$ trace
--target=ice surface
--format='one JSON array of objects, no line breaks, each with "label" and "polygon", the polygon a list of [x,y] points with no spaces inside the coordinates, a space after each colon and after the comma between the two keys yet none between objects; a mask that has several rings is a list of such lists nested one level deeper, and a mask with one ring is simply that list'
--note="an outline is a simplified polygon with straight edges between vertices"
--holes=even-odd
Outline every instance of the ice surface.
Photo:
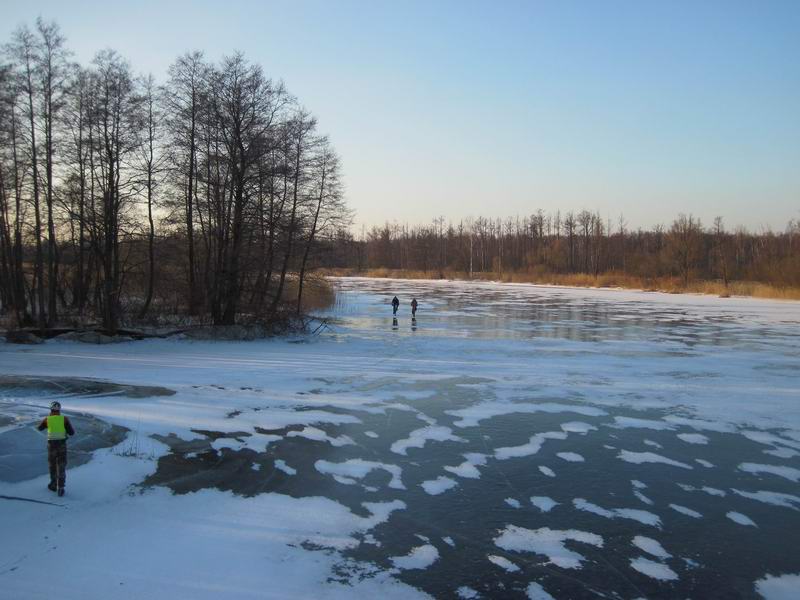
[{"label": "ice surface", "polygon": [[622,450],[617,457],[626,462],[637,464],[649,463],[664,464],[687,469],[692,469],[691,466],[681,462],[670,459],[661,455],[650,452],[637,452]]},{"label": "ice surface", "polygon": [[488,560],[499,567],[508,572],[516,572],[521,571],[519,567],[509,560],[503,557],[496,555],[491,555],[487,556]]},{"label": "ice surface", "polygon": [[413,548],[406,556],[396,556],[389,559],[397,568],[402,570],[417,569],[426,569],[435,563],[439,557],[439,553],[435,546],[428,544]]},{"label": "ice surface", "polygon": [[576,552],[569,549],[564,545],[566,541],[574,541],[598,547],[603,547],[603,540],[601,536],[595,534],[577,530],[553,530],[546,527],[535,530],[531,530],[513,525],[508,525],[494,541],[497,546],[505,550],[520,552],[531,552],[547,556],[550,563],[563,568],[579,569],[585,558]]},{"label": "ice surface", "polygon": [[637,571],[654,579],[665,581],[672,581],[678,579],[678,575],[665,564],[656,562],[646,558],[640,557],[630,561],[631,567]]},{"label": "ice surface", "polygon": [[450,489],[455,487],[459,484],[454,480],[445,476],[439,476],[438,479],[425,481],[420,484],[426,492],[431,495],[439,495]]},{"label": "ice surface", "polygon": [[800,469],[786,466],[766,464],[750,463],[741,463],[738,468],[743,471],[754,474],[766,473],[778,476],[796,483],[800,481]]},{"label": "ice surface", "polygon": [[756,523],[751,519],[747,516],[739,512],[734,511],[730,511],[726,513],[727,517],[733,521],[741,525],[757,527]]},{"label": "ice surface", "polygon": [[549,512],[554,507],[559,504],[551,498],[546,496],[534,496],[530,498],[531,503],[538,508],[543,512]]},{"label": "ice surface", "polygon": [[756,591],[766,600],[796,600],[800,586],[800,574],[794,574],[774,575],[768,574],[763,578],[755,582]]},{"label": "ice surface", "polygon": [[577,498],[573,500],[573,505],[579,510],[590,512],[609,519],[621,518],[634,520],[643,524],[661,528],[661,523],[660,518],[656,515],[650,512],[638,509],[622,508],[605,509],[582,498]]},{"label": "ice surface", "polygon": [[[107,380],[103,385],[158,386],[175,391],[172,396],[81,395],[62,398],[67,408],[134,431],[115,450],[89,452],[87,463],[69,470],[66,508],[0,499],[0,596],[47,599],[57,589],[89,589],[102,598],[174,597],[246,599],[272,593],[277,597],[378,598],[450,597],[460,589],[488,598],[522,597],[531,580],[563,598],[595,595],[700,598],[712,590],[721,597],[748,595],[747,582],[799,571],[790,563],[800,527],[800,489],[795,478],[800,440],[800,303],[476,283],[346,280],[323,335],[240,343],[152,340],[103,348],[60,341],[23,349],[0,342],[0,373],[24,373],[48,381],[67,376]],[[0,389],[0,436],[40,417],[51,396]],[[647,500],[654,502],[666,529],[658,538],[676,558],[666,560],[630,545],[633,536],[653,536],[653,526],[621,516]],[[426,313],[413,331],[403,318],[394,330],[381,299],[386,291],[426,297]],[[0,484],[0,495],[53,501],[42,476]],[[515,528],[533,533],[520,546],[544,548],[538,555],[507,555],[491,545]],[[424,569],[400,569],[390,560],[409,558],[409,548],[437,545],[443,553]],[[651,578],[665,571],[643,562],[648,579],[630,566],[639,555],[682,574],[687,555],[703,566],[676,580]],[[419,485],[445,473],[460,485],[432,497]],[[538,503],[512,511],[503,500],[532,496],[563,504]],[[750,515],[759,527],[744,527],[722,516],[735,509]],[[583,455],[584,465],[563,465],[554,455],[565,450]],[[485,560],[487,555],[504,557],[521,569],[512,574]],[[517,460],[499,461],[495,448],[514,448],[527,446]],[[441,435],[466,439],[441,442],[413,432],[442,426]],[[545,432],[568,436],[546,441],[534,456],[530,438]],[[745,472],[736,465],[765,463],[791,470]],[[670,502],[690,503],[708,517],[708,525],[687,520],[701,513]],[[576,496],[585,499],[603,518],[570,503]],[[584,568],[560,578],[558,562]],[[692,492],[688,495],[673,485],[676,471]],[[631,488],[631,479],[648,483],[648,489]]]}]

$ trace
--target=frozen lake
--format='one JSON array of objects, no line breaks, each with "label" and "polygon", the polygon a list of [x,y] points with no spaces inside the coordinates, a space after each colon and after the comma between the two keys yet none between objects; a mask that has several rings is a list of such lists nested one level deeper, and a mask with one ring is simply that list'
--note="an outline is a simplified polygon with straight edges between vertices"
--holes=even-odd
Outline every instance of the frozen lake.
[{"label": "frozen lake", "polygon": [[[800,303],[494,284],[342,279],[328,329],[318,336],[249,343],[153,341],[97,347],[62,341],[29,348],[0,344],[0,375],[95,378],[130,386],[161,386],[177,392],[171,397],[0,386],[0,460],[13,465],[15,448],[4,436],[18,435],[53,397],[64,397],[65,408],[130,430],[124,443],[94,451],[92,460],[70,470],[63,507],[0,499],[0,527],[14,543],[0,545],[0,588],[23,598],[48,597],[52,578],[42,581],[43,569],[92,586],[99,598],[137,598],[155,591],[175,597],[335,597],[358,596],[462,598],[790,598],[800,584]],[[53,502],[43,476],[19,482],[0,473],[0,495]],[[414,296],[421,302],[417,320],[412,322],[409,303]],[[402,304],[395,321],[389,303],[396,293]]]}]

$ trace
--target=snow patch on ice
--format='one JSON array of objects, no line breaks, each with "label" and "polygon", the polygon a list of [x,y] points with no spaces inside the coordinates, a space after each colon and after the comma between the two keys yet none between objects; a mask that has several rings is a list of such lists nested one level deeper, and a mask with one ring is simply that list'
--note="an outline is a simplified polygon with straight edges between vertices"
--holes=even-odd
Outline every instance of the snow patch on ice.
[{"label": "snow patch on ice", "polygon": [[776,506],[786,507],[791,509],[800,510],[800,497],[791,494],[771,491],[765,491],[749,492],[736,489],[731,489],[735,494],[750,499]]},{"label": "snow patch on ice", "polygon": [[582,498],[575,498],[572,503],[577,509],[596,514],[605,518],[612,519],[621,518],[634,520],[644,524],[660,528],[661,521],[659,516],[651,512],[638,509],[620,508],[606,509],[588,501]]},{"label": "snow patch on ice", "polygon": [[287,437],[300,437],[314,441],[326,442],[335,447],[339,447],[347,445],[353,445],[356,443],[348,436],[344,435],[337,437],[332,437],[322,430],[312,426],[308,426],[303,429],[298,431],[290,431],[287,435]]},{"label": "snow patch on ice", "polygon": [[693,467],[687,464],[667,458],[661,455],[650,452],[636,452],[624,450],[621,450],[618,456],[619,459],[634,464],[652,463],[669,465],[691,470]]},{"label": "snow patch on ice", "polygon": [[800,588],[800,574],[791,574],[775,575],[767,574],[765,577],[755,582],[756,591],[766,600],[796,600],[798,592]]},{"label": "snow patch on ice", "polygon": [[647,576],[660,581],[673,581],[678,579],[678,575],[666,565],[639,556],[639,558],[631,559],[630,563],[632,568],[641,573]]},{"label": "snow patch on ice", "polygon": [[738,468],[743,471],[753,474],[757,474],[766,473],[778,476],[796,483],[800,481],[800,469],[792,467],[766,464],[751,463],[747,462],[739,465]]},{"label": "snow patch on ice", "polygon": [[669,504],[669,507],[678,512],[693,518],[702,518],[702,514],[698,512],[684,506],[675,504]]},{"label": "snow patch on ice", "polygon": [[503,557],[495,555],[488,555],[487,558],[489,561],[503,569],[508,572],[517,572],[521,569],[515,564],[509,560]]},{"label": "snow patch on ice", "polygon": [[466,461],[456,466],[445,466],[444,470],[463,478],[477,479],[482,475],[476,466],[482,466],[486,464],[486,455],[478,453],[468,453],[464,455]]},{"label": "snow patch on ice", "polygon": [[401,480],[402,468],[396,465],[363,460],[364,459],[351,459],[340,463],[335,463],[324,460],[319,460],[315,462],[315,469],[321,473],[352,479],[363,479],[371,470],[380,469],[387,471],[391,476],[389,487],[395,489],[406,489]]},{"label": "snow patch on ice", "polygon": [[709,440],[707,436],[697,433],[680,433],[682,434],[677,434],[677,438],[687,443],[701,445],[707,445]]},{"label": "snow patch on ice", "polygon": [[584,462],[585,460],[583,456],[579,454],[572,452],[560,452],[555,455],[568,462]]},{"label": "snow patch on ice", "polygon": [[375,439],[379,438],[379,436],[376,432],[372,431],[365,431],[364,434],[365,435],[368,437]]},{"label": "snow patch on ice", "polygon": [[551,498],[546,496],[532,496],[530,499],[531,504],[537,507],[543,512],[549,512],[554,507],[559,504]]},{"label": "snow patch on ice", "polygon": [[797,451],[790,448],[781,447],[767,450],[763,450],[764,453],[775,457],[787,459],[792,458],[795,456],[800,456],[800,452]]},{"label": "snow patch on ice", "polygon": [[275,468],[289,475],[293,475],[297,474],[297,470],[289,466],[284,460],[280,459],[276,459],[274,462]]},{"label": "snow patch on ice", "polygon": [[499,448],[495,450],[495,457],[499,460],[505,460],[511,458],[516,458],[533,455],[539,452],[544,442],[549,439],[562,440],[567,439],[567,433],[563,432],[544,432],[531,436],[528,443],[517,446]]},{"label": "snow patch on ice", "polygon": [[634,536],[632,543],[637,547],[647,553],[661,559],[666,559],[671,558],[672,555],[664,549],[662,545],[656,540],[643,536]]},{"label": "snow patch on ice", "polygon": [[511,498],[505,498],[505,503],[512,507],[517,509],[521,508],[521,504],[520,503],[517,499]]},{"label": "snow patch on ice", "polygon": [[572,422],[562,423],[560,426],[563,431],[569,433],[574,433],[585,434],[593,430],[597,430],[597,427],[587,423],[578,421],[570,421]]},{"label": "snow patch on ice", "polygon": [[640,428],[656,430],[669,430],[674,429],[672,425],[661,420],[652,420],[621,416],[618,416],[613,418],[618,428]]},{"label": "snow patch on ice", "polygon": [[461,586],[455,591],[458,597],[464,600],[474,600],[479,598],[480,594],[475,590],[466,586]]},{"label": "snow patch on ice", "polygon": [[740,525],[757,527],[756,523],[751,519],[747,516],[739,512],[733,511],[729,511],[726,515],[728,518]]},{"label": "snow patch on ice", "polygon": [[702,466],[706,467],[707,468],[712,468],[716,465],[706,460],[702,459],[695,459],[696,462]]},{"label": "snow patch on ice", "polygon": [[436,479],[423,481],[420,485],[429,495],[439,495],[452,488],[458,485],[456,481],[445,476],[440,476]]},{"label": "snow patch on ice", "polygon": [[601,409],[589,406],[546,402],[542,403],[519,403],[497,402],[484,402],[462,409],[445,411],[446,414],[461,418],[454,422],[455,426],[462,428],[477,426],[481,421],[490,419],[499,416],[514,414],[533,414],[539,412],[554,414],[563,413],[574,413],[594,417],[605,416],[607,413]]},{"label": "snow patch on ice", "polygon": [[391,445],[391,451],[398,454],[406,455],[409,448],[422,448],[426,445],[427,441],[434,441],[443,442],[447,441],[460,442],[468,441],[452,434],[452,430],[448,427],[442,426],[429,426],[412,431],[408,438],[402,439],[395,442]]},{"label": "snow patch on ice", "polygon": [[413,548],[407,555],[391,557],[389,559],[398,569],[405,570],[425,569],[431,566],[439,557],[439,553],[435,546],[428,544]]},{"label": "snow patch on ice", "polygon": [[723,421],[713,421],[680,417],[671,415],[665,417],[664,420],[673,424],[689,427],[701,431],[708,431],[720,433],[734,433],[738,430],[732,425]]},{"label": "snow patch on ice", "polygon": [[657,442],[654,441],[649,439],[644,439],[643,442],[646,445],[653,447],[657,449],[662,449],[663,447],[662,445]]},{"label": "snow patch on ice", "polygon": [[528,586],[526,590],[527,595],[529,600],[555,600],[555,598],[551,595],[539,584],[535,582],[531,582]]},{"label": "snow patch on ice", "polygon": [[554,471],[550,468],[546,466],[539,466],[538,468],[541,473],[549,477],[556,477],[556,475]]},{"label": "snow patch on ice", "polygon": [[634,494],[637,498],[638,499],[644,503],[649,505],[653,505],[654,503],[652,500],[643,494],[638,490],[634,490],[633,492]]},{"label": "snow patch on ice", "polygon": [[494,543],[503,550],[522,552],[531,552],[547,556],[550,563],[563,568],[578,569],[586,558],[580,554],[564,546],[566,541],[573,541],[603,548],[603,539],[599,535],[578,530],[554,530],[546,527],[534,530],[528,529],[514,525],[509,525],[502,531],[501,535],[494,539]]}]

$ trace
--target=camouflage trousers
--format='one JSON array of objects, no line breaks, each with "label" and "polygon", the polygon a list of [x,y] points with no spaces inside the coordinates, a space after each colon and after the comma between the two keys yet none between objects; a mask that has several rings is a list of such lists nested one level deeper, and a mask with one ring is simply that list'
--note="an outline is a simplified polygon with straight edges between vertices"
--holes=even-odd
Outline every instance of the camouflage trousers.
[{"label": "camouflage trousers", "polygon": [[48,459],[50,475],[50,483],[60,488],[65,488],[65,483],[67,460],[67,445],[65,440],[61,441],[52,441],[48,442]]}]

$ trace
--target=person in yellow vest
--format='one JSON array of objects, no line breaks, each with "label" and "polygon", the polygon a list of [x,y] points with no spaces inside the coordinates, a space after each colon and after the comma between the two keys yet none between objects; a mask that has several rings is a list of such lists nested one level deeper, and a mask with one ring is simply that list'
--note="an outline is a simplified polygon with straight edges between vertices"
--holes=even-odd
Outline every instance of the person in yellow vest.
[{"label": "person in yellow vest", "polygon": [[55,401],[50,404],[51,413],[42,420],[37,429],[40,431],[47,430],[48,442],[48,459],[50,475],[50,482],[47,489],[58,492],[58,496],[64,495],[67,460],[67,436],[75,435],[75,431],[68,417],[61,414],[61,406],[59,402]]}]

